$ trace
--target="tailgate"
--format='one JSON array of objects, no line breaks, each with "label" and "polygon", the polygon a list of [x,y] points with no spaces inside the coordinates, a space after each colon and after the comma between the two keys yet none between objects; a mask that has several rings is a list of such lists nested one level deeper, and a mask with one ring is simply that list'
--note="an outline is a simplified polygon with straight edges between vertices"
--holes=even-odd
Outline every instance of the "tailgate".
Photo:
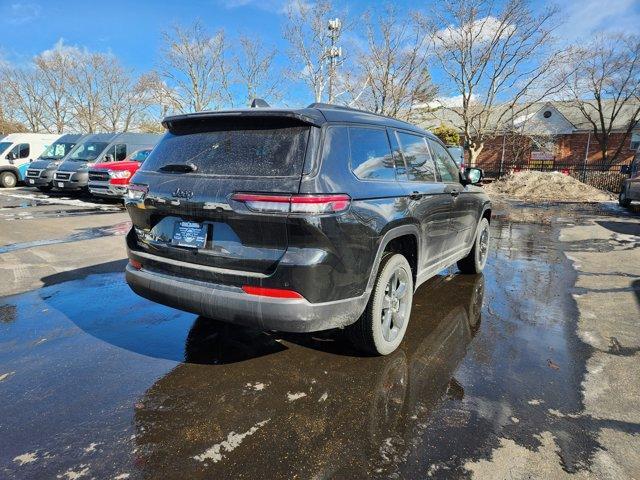
[{"label": "tailgate", "polygon": [[235,192],[251,192],[292,194],[298,191],[304,164],[310,127],[297,124],[266,128],[248,122],[230,129],[220,125],[191,125],[169,132],[157,146],[132,179],[132,185],[146,187],[148,191],[142,202],[126,202],[135,228],[136,247],[150,254],[168,259],[174,270],[179,269],[183,263],[267,275],[274,270],[287,248],[287,215],[270,215],[251,211],[230,199]]}]

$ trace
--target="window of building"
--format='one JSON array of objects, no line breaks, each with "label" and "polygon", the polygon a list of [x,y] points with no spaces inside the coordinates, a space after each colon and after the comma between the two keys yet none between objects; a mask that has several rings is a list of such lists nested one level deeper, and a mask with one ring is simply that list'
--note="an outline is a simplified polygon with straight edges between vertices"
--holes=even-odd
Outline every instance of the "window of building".
[{"label": "window of building", "polygon": [[630,149],[636,151],[640,146],[640,132],[635,132],[631,134]]}]

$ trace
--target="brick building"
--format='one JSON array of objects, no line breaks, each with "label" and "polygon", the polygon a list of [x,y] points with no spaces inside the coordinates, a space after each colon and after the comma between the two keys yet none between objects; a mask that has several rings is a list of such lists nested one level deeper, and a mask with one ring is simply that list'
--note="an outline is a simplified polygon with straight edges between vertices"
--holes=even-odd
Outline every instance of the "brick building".
[{"label": "brick building", "polygon": [[[640,123],[636,124],[632,132],[624,139],[626,131],[639,105],[625,105],[615,119],[610,140],[609,151],[612,155],[623,140],[624,144],[619,158],[614,165],[603,165],[600,146],[593,133],[592,126],[576,106],[568,102],[541,102],[533,104],[513,118],[509,115],[503,115],[503,127],[489,126],[499,132],[497,136],[485,142],[484,147],[478,158],[477,165],[485,170],[488,175],[495,176],[514,170],[523,169],[550,170],[567,170],[578,173],[588,171],[602,170],[619,171],[619,165],[629,164],[640,144]],[[414,120],[424,128],[431,129],[443,124],[457,128],[460,122],[460,117],[450,110],[442,109],[434,111],[420,111]],[[605,104],[607,108],[613,108],[613,104]]]}]

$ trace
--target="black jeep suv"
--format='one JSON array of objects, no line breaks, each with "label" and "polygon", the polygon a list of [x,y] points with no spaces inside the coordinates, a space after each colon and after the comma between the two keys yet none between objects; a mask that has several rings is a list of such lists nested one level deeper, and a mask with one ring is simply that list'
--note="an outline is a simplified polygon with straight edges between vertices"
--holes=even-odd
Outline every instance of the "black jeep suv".
[{"label": "black jeep suv", "polygon": [[135,292],[154,301],[216,319],[273,330],[303,332],[346,327],[355,343],[370,353],[387,354],[398,348],[409,322],[414,290],[433,275],[456,263],[464,273],[480,273],[487,260],[491,207],[487,195],[477,185],[483,173],[477,169],[459,170],[445,147],[435,136],[408,123],[370,113],[324,104],[314,104],[302,109],[255,109],[198,113],[169,117],[162,122],[168,131],[132,179],[125,203],[134,225],[127,237],[129,261],[126,271],[127,282]]}]

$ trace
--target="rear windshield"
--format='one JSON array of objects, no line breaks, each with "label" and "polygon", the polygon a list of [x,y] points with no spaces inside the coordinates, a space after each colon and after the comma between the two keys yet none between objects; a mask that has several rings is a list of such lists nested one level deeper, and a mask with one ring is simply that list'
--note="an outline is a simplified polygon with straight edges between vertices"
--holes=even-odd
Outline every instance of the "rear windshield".
[{"label": "rear windshield", "polygon": [[183,165],[189,163],[197,167],[196,173],[201,174],[228,176],[278,177],[301,176],[309,133],[309,126],[288,126],[279,128],[238,128],[210,131],[167,133],[142,165],[142,169],[148,171],[156,171],[168,165]]}]

